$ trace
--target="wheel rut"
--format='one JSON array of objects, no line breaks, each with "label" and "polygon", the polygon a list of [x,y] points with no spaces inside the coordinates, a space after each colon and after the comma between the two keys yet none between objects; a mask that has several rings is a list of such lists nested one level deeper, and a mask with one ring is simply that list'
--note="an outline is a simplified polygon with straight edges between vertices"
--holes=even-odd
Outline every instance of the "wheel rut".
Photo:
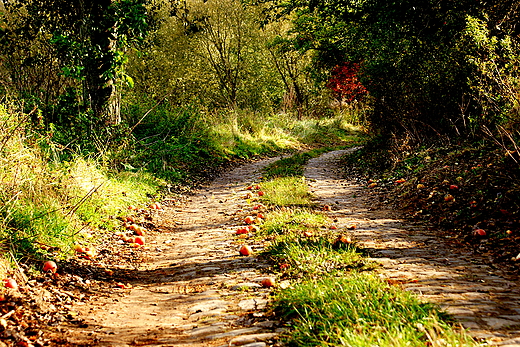
[{"label": "wheel rut", "polygon": [[[281,331],[280,323],[266,317],[265,310],[271,289],[261,287],[261,280],[266,277],[269,266],[253,256],[241,256],[233,236],[237,225],[242,225],[243,215],[252,209],[245,198],[247,185],[254,181],[258,182],[261,169],[277,158],[273,158],[245,165],[229,172],[205,187],[198,190],[181,202],[166,205],[165,209],[153,219],[158,229],[148,237],[147,261],[136,265],[130,288],[106,295],[97,295],[86,304],[77,303],[71,310],[78,312],[82,319],[79,325],[70,324],[59,327],[62,345],[121,346],[237,346],[255,347],[274,346]],[[262,244],[252,245],[253,250],[261,250]]]},{"label": "wheel rut", "polygon": [[372,260],[380,264],[379,275],[389,282],[417,294],[421,299],[438,304],[475,337],[492,345],[509,346],[520,346],[520,289],[518,282],[506,278],[499,270],[489,266],[486,258],[465,249],[436,233],[432,228],[410,224],[401,219],[398,212],[383,204],[379,204],[376,196],[353,179],[345,179],[337,164],[338,159],[352,150],[330,152],[309,161],[305,171],[305,176],[319,204],[332,206],[328,216],[334,220],[339,230],[356,228],[349,232],[360,247],[369,253]]}]

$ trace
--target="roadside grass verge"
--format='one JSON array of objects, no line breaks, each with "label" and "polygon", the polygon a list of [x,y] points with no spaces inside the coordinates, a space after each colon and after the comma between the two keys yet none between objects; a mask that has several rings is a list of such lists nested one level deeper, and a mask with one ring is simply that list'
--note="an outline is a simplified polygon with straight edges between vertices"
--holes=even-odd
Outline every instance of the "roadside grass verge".
[{"label": "roadside grass verge", "polygon": [[[435,346],[479,346],[476,342],[450,320],[436,305],[420,301],[415,295],[385,281],[376,274],[377,265],[367,259],[355,243],[355,235],[349,230],[338,230],[332,227],[330,219],[312,203],[312,195],[308,193],[306,205],[302,206],[301,201],[287,192],[298,191],[301,197],[307,189],[304,179],[298,173],[303,173],[303,166],[314,154],[299,153],[295,158],[287,158],[268,167],[261,187],[267,192],[261,200],[268,205],[270,211],[256,236],[269,240],[262,255],[270,260],[284,284],[277,289],[271,306],[274,313],[286,320],[289,330],[281,337],[288,346],[350,346],[354,347]],[[278,198],[278,194],[284,197],[283,204],[277,205]],[[282,169],[285,163],[289,163],[289,167]]]},{"label": "roadside grass verge", "polygon": [[19,265],[29,267],[45,259],[60,259],[68,257],[73,252],[75,244],[95,243],[98,236],[119,226],[116,217],[126,212],[129,205],[145,205],[152,196],[156,196],[163,183],[146,173],[110,173],[99,165],[98,161],[77,156],[68,161],[58,161],[60,148],[47,137],[33,133],[27,118],[0,105],[0,198],[0,247],[1,279],[8,276],[23,279]]},{"label": "roadside grass verge", "polygon": [[137,124],[132,133],[136,140],[129,153],[123,151],[117,159],[119,164],[136,170],[146,170],[161,178],[166,179],[172,184],[186,184],[190,181],[196,181],[210,177],[219,171],[219,167],[231,161],[244,160],[281,153],[287,153],[324,145],[344,145],[360,137],[360,128],[347,125],[341,116],[324,119],[306,118],[299,120],[288,114],[264,114],[247,110],[229,110],[207,111],[193,107],[179,107],[172,105],[161,105],[141,121],[141,114],[147,113],[144,106],[133,106],[128,108],[128,122]]}]

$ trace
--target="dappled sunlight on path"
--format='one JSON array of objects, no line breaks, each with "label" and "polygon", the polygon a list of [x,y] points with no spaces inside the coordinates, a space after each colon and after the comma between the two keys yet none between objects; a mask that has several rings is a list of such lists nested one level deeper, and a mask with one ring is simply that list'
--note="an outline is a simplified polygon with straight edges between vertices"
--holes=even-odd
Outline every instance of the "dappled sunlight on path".
[{"label": "dappled sunlight on path", "polygon": [[344,179],[336,164],[338,158],[351,150],[331,152],[311,160],[306,168],[305,175],[311,189],[320,204],[330,206],[329,216],[335,223],[339,230],[347,230],[359,247],[368,252],[373,260],[381,264],[380,275],[390,283],[401,286],[406,290],[416,293],[420,298],[438,304],[461,324],[470,331],[471,335],[492,345],[509,346],[520,346],[520,288],[517,282],[504,278],[499,270],[488,265],[487,259],[437,234],[431,228],[409,224],[400,220],[398,212],[380,203],[377,197],[369,190],[353,180]]}]

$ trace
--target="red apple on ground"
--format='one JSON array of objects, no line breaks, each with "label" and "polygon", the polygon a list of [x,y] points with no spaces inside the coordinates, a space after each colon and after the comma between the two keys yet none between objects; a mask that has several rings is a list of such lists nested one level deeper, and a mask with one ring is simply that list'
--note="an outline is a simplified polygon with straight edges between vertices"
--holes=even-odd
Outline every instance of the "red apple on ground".
[{"label": "red apple on ground", "polygon": [[261,229],[256,225],[249,225],[248,228],[247,228],[249,232],[257,232]]},{"label": "red apple on ground", "polygon": [[253,252],[251,247],[247,245],[242,245],[239,250],[239,252],[241,255],[248,256],[252,254]]},{"label": "red apple on ground", "polygon": [[267,277],[261,281],[262,286],[265,287],[274,287],[276,283],[275,279],[271,277]]},{"label": "red apple on ground", "polygon": [[140,245],[144,245],[145,243],[145,238],[142,236],[137,236],[136,238],[135,236],[134,242]]},{"label": "red apple on ground", "polygon": [[475,236],[486,236],[486,231],[482,229],[475,229],[473,232]]},{"label": "red apple on ground", "polygon": [[18,289],[18,285],[16,281],[14,279],[10,278],[6,279],[4,279],[4,286],[7,288],[16,289],[14,290]]},{"label": "red apple on ground", "polygon": [[451,194],[447,194],[444,198],[445,201],[447,202],[451,202],[455,200],[455,199]]},{"label": "red apple on ground", "polygon": [[238,228],[236,232],[237,235],[246,234],[248,233],[248,229],[246,228]]},{"label": "red apple on ground", "polygon": [[57,264],[53,261],[46,261],[43,266],[43,271],[45,272],[49,272],[55,273],[57,270]]}]

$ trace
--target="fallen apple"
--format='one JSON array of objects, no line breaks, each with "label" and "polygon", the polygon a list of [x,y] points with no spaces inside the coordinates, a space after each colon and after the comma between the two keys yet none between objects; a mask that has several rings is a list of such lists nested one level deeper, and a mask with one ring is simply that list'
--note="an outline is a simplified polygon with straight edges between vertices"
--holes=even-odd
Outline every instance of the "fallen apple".
[{"label": "fallen apple", "polygon": [[141,226],[137,226],[134,231],[136,235],[140,236],[144,236],[146,232],[146,229],[145,228]]},{"label": "fallen apple", "polygon": [[137,236],[136,238],[135,236],[134,243],[141,245],[144,245],[145,243],[145,238],[142,236]]},{"label": "fallen apple", "polygon": [[249,232],[258,232],[260,230],[259,226],[255,225],[249,225],[247,229],[248,229]]},{"label": "fallen apple", "polygon": [[244,218],[244,222],[248,224],[253,224],[255,222],[255,218],[251,216],[248,216]]},{"label": "fallen apple", "polygon": [[238,228],[236,232],[237,235],[246,234],[248,233],[248,229],[246,228]]},{"label": "fallen apple", "polygon": [[448,194],[446,196],[445,194],[444,200],[447,202],[451,202],[455,200],[456,199],[452,196],[454,195]]},{"label": "fallen apple", "polygon": [[457,190],[460,188],[456,185],[452,185],[454,184],[450,185],[449,189],[452,190]]},{"label": "fallen apple", "polygon": [[281,269],[283,270],[289,268],[290,266],[290,264],[286,263],[282,263],[284,264],[280,264],[279,268],[280,266],[280,270]]},{"label": "fallen apple", "polygon": [[395,181],[396,184],[400,184],[406,182],[406,180],[404,179],[399,179]]},{"label": "fallen apple", "polygon": [[247,245],[242,245],[239,250],[239,252],[241,255],[248,256],[252,254],[253,252],[251,247]]},{"label": "fallen apple", "polygon": [[352,241],[350,237],[346,235],[341,235],[336,239],[336,243],[339,243],[348,244],[352,243]]},{"label": "fallen apple", "polygon": [[4,286],[7,288],[16,289],[14,290],[18,289],[18,285],[16,281],[14,279],[10,278],[2,280],[4,281]]},{"label": "fallen apple", "polygon": [[425,185],[423,184],[417,184],[417,189],[424,189],[425,187]]},{"label": "fallen apple", "polygon": [[262,280],[261,283],[263,287],[274,287],[276,282],[275,283],[275,279],[271,277],[267,277]]},{"label": "fallen apple", "polygon": [[337,228],[338,227],[333,225],[329,228],[332,230],[336,230]]},{"label": "fallen apple", "polygon": [[324,205],[323,208],[324,211],[330,211],[333,209],[328,205]]},{"label": "fallen apple", "polygon": [[373,188],[377,186],[377,183],[375,182],[371,183],[368,185],[368,188]]},{"label": "fallen apple", "polygon": [[260,197],[265,195],[266,194],[262,191],[258,191],[257,193],[259,197],[260,195]]},{"label": "fallen apple", "polygon": [[55,273],[57,270],[57,264],[53,261],[46,261],[43,266],[43,271],[45,272],[49,272]]},{"label": "fallen apple", "polygon": [[264,219],[265,219],[265,217],[263,213],[258,213],[257,216],[257,218]]},{"label": "fallen apple", "polygon": [[486,236],[486,231],[482,229],[475,229],[473,232],[475,236]]},{"label": "fallen apple", "polygon": [[260,185],[256,185],[255,188],[256,190],[260,190],[261,189]]}]

